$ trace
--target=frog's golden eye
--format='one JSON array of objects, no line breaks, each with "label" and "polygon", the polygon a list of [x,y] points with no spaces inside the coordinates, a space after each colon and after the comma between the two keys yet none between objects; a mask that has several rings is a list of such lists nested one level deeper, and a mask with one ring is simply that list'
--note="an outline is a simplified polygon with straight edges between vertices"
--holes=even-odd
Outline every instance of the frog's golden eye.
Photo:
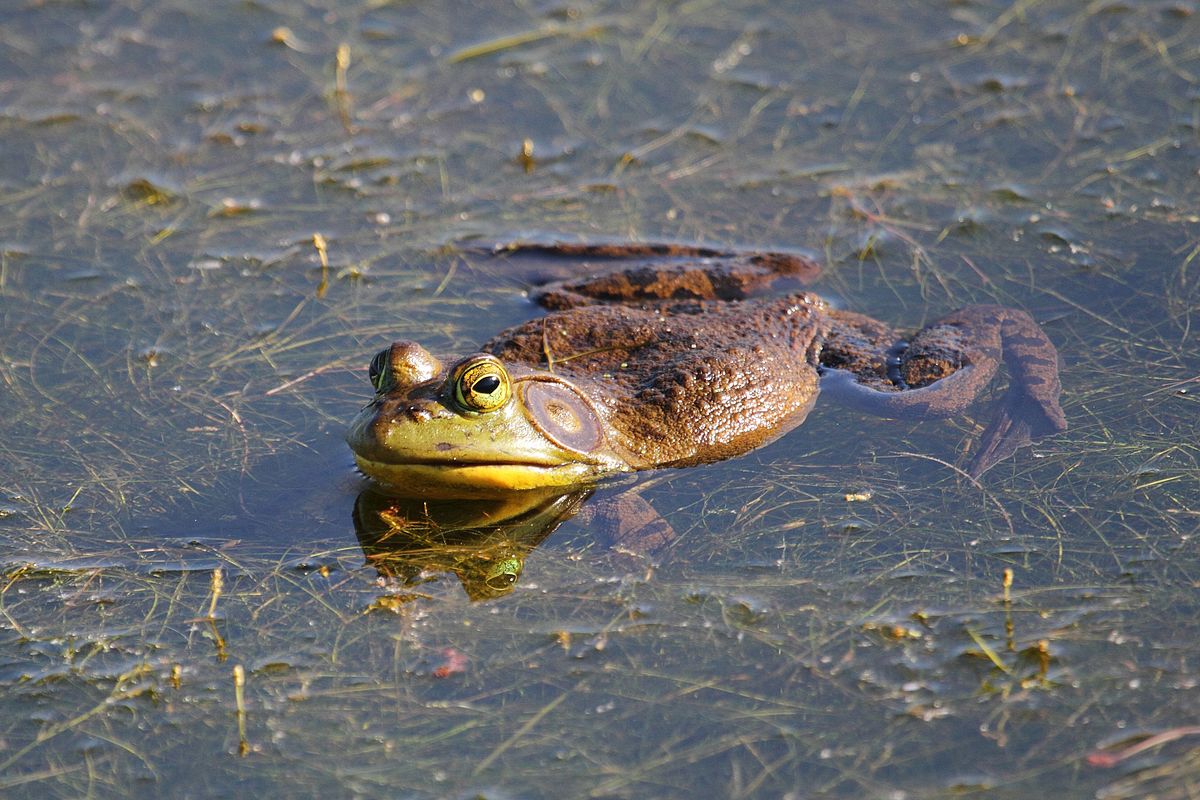
[{"label": "frog's golden eye", "polygon": [[369,367],[369,378],[371,383],[377,392],[382,392],[390,371],[390,348],[378,352],[373,358]]},{"label": "frog's golden eye", "polygon": [[502,364],[492,356],[479,356],[461,364],[455,371],[453,378],[453,400],[463,411],[490,412],[500,408],[509,400],[511,389],[509,377]]}]

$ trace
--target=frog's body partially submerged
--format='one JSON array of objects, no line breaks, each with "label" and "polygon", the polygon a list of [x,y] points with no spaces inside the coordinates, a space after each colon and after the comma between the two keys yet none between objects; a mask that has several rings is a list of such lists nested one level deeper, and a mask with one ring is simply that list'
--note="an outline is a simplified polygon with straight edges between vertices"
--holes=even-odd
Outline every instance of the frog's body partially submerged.
[{"label": "frog's body partially submerged", "polygon": [[780,276],[812,277],[819,269],[804,257],[784,254],[740,254],[670,246],[534,246],[516,249],[591,261],[620,259],[624,267],[587,280],[549,284],[535,295],[548,314],[500,333],[472,355],[445,366],[414,342],[398,342],[376,356],[371,371],[377,394],[355,421],[346,437],[363,472],[401,494],[435,497],[493,496],[514,490],[585,484],[610,473],[711,462],[741,454],[782,436],[805,420],[822,388],[842,402],[879,415],[943,417],[961,413],[991,380],[1002,358],[1010,368],[1011,385],[969,469],[976,476],[1029,441],[1064,429],[1056,351],[1038,325],[1024,312],[997,306],[969,306],[933,323],[906,342],[888,326],[861,315],[832,309],[817,296],[805,291],[771,299],[749,299],[748,294]]}]

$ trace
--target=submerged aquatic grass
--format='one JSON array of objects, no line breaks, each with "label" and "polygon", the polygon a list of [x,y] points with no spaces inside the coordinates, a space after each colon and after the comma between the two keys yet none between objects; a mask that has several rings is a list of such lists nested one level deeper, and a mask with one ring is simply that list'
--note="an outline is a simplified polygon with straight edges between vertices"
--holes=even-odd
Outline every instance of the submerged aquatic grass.
[{"label": "submerged aquatic grass", "polygon": [[[52,797],[247,793],[322,796],[869,797],[1027,796],[1184,797],[1196,774],[1195,726],[1197,539],[1197,198],[1199,18],[1185,5],[1034,3],[811,4],[803,12],[767,3],[538,6],[456,4],[116,3],[2,11],[0,221],[0,686],[4,686],[0,787],[7,796]],[[794,435],[738,462],[653,476],[633,488],[669,522],[675,537],[655,553],[608,545],[599,524],[576,515],[543,541],[464,540],[378,556],[352,521],[359,480],[339,438],[366,394],[369,356],[394,338],[416,338],[435,351],[457,354],[534,311],[520,293],[537,279],[461,253],[457,244],[556,239],[670,240],[821,252],[828,267],[816,289],[840,305],[913,327],[967,302],[996,302],[1030,309],[1060,348],[1070,430],[969,482],[953,467],[980,433],[975,420],[918,424],[860,420],[823,407]],[[519,559],[521,576],[506,594],[472,603],[467,562]],[[1108,767],[1093,754],[1124,751],[1146,746]],[[627,491],[605,487],[585,511]]]}]

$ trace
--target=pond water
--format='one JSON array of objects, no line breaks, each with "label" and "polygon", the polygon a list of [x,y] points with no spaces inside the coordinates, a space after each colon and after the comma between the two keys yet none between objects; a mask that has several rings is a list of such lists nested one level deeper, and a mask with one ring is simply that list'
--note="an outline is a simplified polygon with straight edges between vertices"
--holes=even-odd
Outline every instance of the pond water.
[{"label": "pond water", "polygon": [[[140,797],[673,798],[1192,797],[1200,772],[1200,151],[1200,13],[1196,2],[951,1],[486,3],[293,0],[18,2],[0,9],[0,785],[4,797]],[[718,465],[651,474],[529,512],[508,530],[444,543],[381,536],[377,520],[392,510],[355,471],[341,434],[369,393],[369,357],[393,339],[417,338],[434,352],[459,353],[537,312],[524,294],[534,276],[456,252],[462,242],[630,240],[808,250],[826,264],[815,289],[841,306],[912,328],[971,301],[1028,309],[1060,348],[1069,432],[1024,449],[974,483],[951,467],[978,438],[986,413],[948,422],[893,422],[821,405],[801,429],[757,453]],[[651,553],[621,543],[592,512],[637,493],[670,528]]]}]

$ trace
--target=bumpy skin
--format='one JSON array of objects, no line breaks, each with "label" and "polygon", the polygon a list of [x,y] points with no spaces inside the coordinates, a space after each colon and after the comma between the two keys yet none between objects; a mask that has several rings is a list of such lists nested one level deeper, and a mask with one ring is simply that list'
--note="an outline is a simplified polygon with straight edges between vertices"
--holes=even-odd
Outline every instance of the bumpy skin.
[{"label": "bumpy skin", "polygon": [[552,369],[567,380],[602,381],[602,390],[589,397],[613,431],[612,445],[631,469],[689,465],[724,459],[753,449],[796,427],[809,412],[818,392],[815,345],[825,327],[824,304],[815,296],[803,294],[774,301],[712,304],[676,303],[660,307],[590,306],[555,312],[505,332],[482,347],[505,362],[531,364]]},{"label": "bumpy skin", "polygon": [[347,438],[363,471],[403,493],[451,497],[496,494],[511,489],[585,482],[610,472],[705,463],[741,454],[781,436],[804,421],[821,389],[840,402],[875,414],[898,417],[942,417],[960,414],[992,379],[1002,358],[1010,368],[1011,386],[967,471],[976,476],[1032,439],[1064,430],[1056,351],[1038,325],[1023,311],[996,306],[967,306],[930,325],[907,341],[886,325],[859,314],[829,309],[818,296],[802,291],[773,299],[746,299],[779,277],[808,280],[820,271],[812,261],[794,254],[736,253],[668,245],[519,245],[498,249],[497,254],[571,260],[597,277],[549,284],[533,296],[550,313],[500,333],[480,349],[502,361],[513,381],[512,399],[494,413],[466,413],[454,403],[454,367],[447,368],[412,342],[397,343],[387,352],[393,373],[355,422]]}]

